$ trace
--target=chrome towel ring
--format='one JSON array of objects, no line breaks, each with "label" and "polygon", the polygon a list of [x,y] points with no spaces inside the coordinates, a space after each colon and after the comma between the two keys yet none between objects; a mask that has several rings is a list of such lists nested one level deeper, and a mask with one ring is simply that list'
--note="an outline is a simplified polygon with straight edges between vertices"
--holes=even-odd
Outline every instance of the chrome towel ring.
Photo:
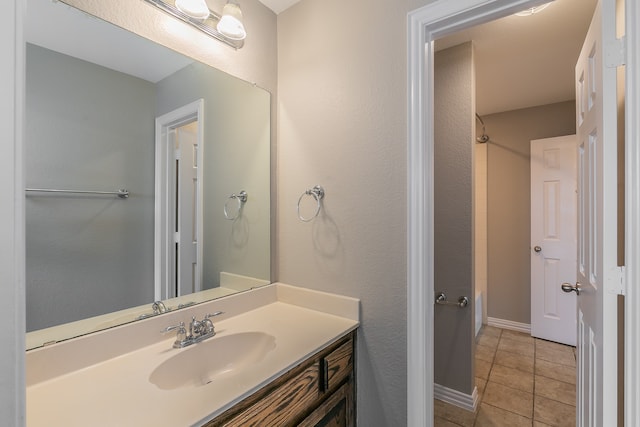
[{"label": "chrome towel ring", "polygon": [[[324,198],[325,194],[324,188],[319,185],[315,185],[312,189],[309,189],[302,193],[298,201],[297,206],[297,213],[300,220],[304,222],[308,222],[312,220],[318,216],[321,209],[321,200]],[[314,214],[310,218],[305,218],[301,215],[300,210],[300,206],[302,199],[306,196],[311,196],[315,199],[317,206]]]},{"label": "chrome towel ring", "polygon": [[[248,197],[247,192],[243,190],[238,194],[232,193],[227,199],[224,205],[223,212],[224,210],[224,215],[227,220],[234,220],[238,218],[244,205],[246,202]],[[228,205],[231,200],[236,200],[237,204],[237,211],[235,216],[230,216],[229,211],[229,207]]]}]

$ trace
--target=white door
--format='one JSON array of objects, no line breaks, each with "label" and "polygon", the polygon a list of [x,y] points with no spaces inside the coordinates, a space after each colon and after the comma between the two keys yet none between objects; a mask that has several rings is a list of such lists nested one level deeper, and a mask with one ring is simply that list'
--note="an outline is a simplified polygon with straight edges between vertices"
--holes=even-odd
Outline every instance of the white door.
[{"label": "white door", "polygon": [[616,68],[604,62],[612,61],[611,50],[615,36],[615,1],[599,0],[576,67],[577,128],[578,144],[578,247],[577,289],[578,313],[578,371],[577,426],[613,426],[617,424],[617,294],[621,289],[621,278],[620,269],[617,265],[617,190]]},{"label": "white door", "polygon": [[176,244],[177,274],[176,297],[198,291],[198,285],[199,281],[197,264],[198,234],[196,216],[198,209],[197,203],[198,185],[198,166],[197,121],[176,129],[176,173],[177,177],[176,194],[177,217]]},{"label": "white door", "polygon": [[565,281],[576,283],[577,203],[576,135],[565,136],[531,141],[531,335],[539,338],[574,346],[576,345],[576,298],[562,291],[560,284]]}]

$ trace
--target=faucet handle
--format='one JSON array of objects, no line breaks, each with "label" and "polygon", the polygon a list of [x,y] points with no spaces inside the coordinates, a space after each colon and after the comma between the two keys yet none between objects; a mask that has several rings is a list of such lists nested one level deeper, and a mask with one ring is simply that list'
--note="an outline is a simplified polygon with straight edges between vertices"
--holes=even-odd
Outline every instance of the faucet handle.
[{"label": "faucet handle", "polygon": [[186,334],[186,330],[184,322],[180,322],[178,325],[170,326],[165,328],[160,331],[163,333],[167,333],[176,330],[178,330],[178,334],[182,333]]},{"label": "faucet handle", "polygon": [[180,322],[178,325],[170,326],[165,328],[160,332],[166,333],[177,330],[176,339],[173,345],[174,348],[181,348],[185,346],[187,342],[187,334],[184,322]]},{"label": "faucet handle", "polygon": [[211,321],[211,317],[219,316],[220,315],[225,313],[221,311],[218,311],[213,313],[205,315],[203,320],[202,323],[205,329],[205,333],[209,335],[215,335],[215,328],[213,322]]},{"label": "faucet handle", "polygon": [[216,312],[209,314],[205,315],[204,319],[208,319],[212,317],[218,316],[223,314],[226,312],[220,311],[216,311]]}]

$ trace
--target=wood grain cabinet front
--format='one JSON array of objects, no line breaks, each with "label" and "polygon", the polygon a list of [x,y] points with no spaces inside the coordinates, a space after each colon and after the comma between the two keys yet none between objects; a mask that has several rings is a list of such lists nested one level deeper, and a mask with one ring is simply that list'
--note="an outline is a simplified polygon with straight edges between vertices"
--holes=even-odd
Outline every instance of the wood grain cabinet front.
[{"label": "wood grain cabinet front", "polygon": [[206,424],[205,427],[249,427],[254,426],[267,427],[271,426],[302,427],[351,427],[355,425],[355,414],[354,399],[355,395],[354,350],[355,332],[352,332],[334,344],[314,355]]}]

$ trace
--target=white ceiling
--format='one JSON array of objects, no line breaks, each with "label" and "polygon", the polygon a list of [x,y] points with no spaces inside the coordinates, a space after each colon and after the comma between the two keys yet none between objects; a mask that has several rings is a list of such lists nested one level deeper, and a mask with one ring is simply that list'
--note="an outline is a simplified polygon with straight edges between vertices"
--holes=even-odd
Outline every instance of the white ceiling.
[{"label": "white ceiling", "polygon": [[556,0],[540,13],[528,17],[510,16],[478,26],[436,41],[436,49],[441,50],[473,39],[475,50],[476,84],[476,111],[481,115],[565,101],[574,99],[574,68],[597,0]]},{"label": "white ceiling", "polygon": [[263,4],[271,9],[274,13],[278,14],[301,0],[258,0]]}]

